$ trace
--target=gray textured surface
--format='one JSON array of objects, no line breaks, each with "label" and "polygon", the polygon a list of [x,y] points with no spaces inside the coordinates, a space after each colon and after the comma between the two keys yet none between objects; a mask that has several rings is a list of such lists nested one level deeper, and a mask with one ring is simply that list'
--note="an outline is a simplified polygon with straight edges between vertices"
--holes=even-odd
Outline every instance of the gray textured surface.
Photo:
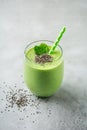
[{"label": "gray textured surface", "polygon": [[[21,113],[15,110],[15,112],[8,112],[0,113],[0,130],[25,130],[23,129],[30,130],[87,130],[87,59],[86,55],[87,51],[87,11],[87,0],[36,0],[38,1],[32,0],[0,0],[0,88],[1,86],[0,95],[0,100],[3,95],[4,88],[8,90],[8,87],[4,87],[4,82],[9,86],[10,85],[14,86],[15,82],[18,87],[22,87],[26,88],[26,85],[22,84],[23,80],[21,76],[23,72],[23,59],[24,57],[23,52],[25,47],[29,42],[42,39],[55,40],[56,36],[64,24],[67,28],[67,31],[64,36],[61,42],[61,45],[64,51],[65,67],[65,73],[63,83],[60,89],[54,96],[50,97],[48,101],[42,100],[40,102],[40,108],[41,114],[37,115],[32,115],[34,116],[29,115],[29,118],[22,121],[18,121],[18,116],[23,117],[27,114],[36,110],[34,108],[30,109],[23,113]],[[0,101],[0,112],[4,109],[5,102]],[[48,113],[48,108],[52,110],[49,118],[48,116],[49,112]],[[33,123],[32,121],[36,121]],[[38,102],[38,100],[35,101]]]}]

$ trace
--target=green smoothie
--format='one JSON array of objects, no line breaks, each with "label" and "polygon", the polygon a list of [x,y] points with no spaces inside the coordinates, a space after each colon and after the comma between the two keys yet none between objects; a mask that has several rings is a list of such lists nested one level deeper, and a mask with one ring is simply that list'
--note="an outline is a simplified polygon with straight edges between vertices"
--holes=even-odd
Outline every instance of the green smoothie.
[{"label": "green smoothie", "polygon": [[[62,82],[64,70],[64,65],[62,48],[59,46],[56,48],[53,54],[51,54],[52,60],[53,61],[42,63],[44,62],[40,63],[35,61],[36,53],[35,55],[34,46],[33,44],[35,44],[33,43],[29,45],[28,45],[26,49],[25,50],[25,54],[24,71],[24,76],[25,82],[28,87],[31,91],[33,93],[38,96],[43,97],[47,97],[53,95],[57,90],[60,86]],[[52,42],[45,41],[46,45],[47,43],[49,48],[50,48],[52,44]],[[39,43],[44,41],[38,41],[36,42],[34,43],[36,44],[41,44]]]}]

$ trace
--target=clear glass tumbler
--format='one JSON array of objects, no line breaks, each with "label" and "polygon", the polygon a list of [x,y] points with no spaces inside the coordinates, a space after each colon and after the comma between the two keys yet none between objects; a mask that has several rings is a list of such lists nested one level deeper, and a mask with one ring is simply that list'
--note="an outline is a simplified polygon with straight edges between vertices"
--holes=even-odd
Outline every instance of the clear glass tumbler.
[{"label": "clear glass tumbler", "polygon": [[53,42],[52,41],[44,40],[38,40],[40,41],[36,41],[29,44],[27,46],[25,49],[24,54],[25,54],[24,65],[24,80],[27,86],[31,91],[31,92],[37,96],[42,97],[47,97],[53,95],[58,89],[61,85],[63,79],[64,71],[64,64],[63,55],[63,51],[60,45],[57,46],[57,48],[60,52],[60,56],[53,61],[53,63],[49,63],[44,65],[40,65],[39,63],[39,65],[33,61],[28,57],[27,56],[26,54],[28,50],[32,48],[36,45],[39,45],[41,43],[45,43],[49,46],[52,46],[53,44]]}]

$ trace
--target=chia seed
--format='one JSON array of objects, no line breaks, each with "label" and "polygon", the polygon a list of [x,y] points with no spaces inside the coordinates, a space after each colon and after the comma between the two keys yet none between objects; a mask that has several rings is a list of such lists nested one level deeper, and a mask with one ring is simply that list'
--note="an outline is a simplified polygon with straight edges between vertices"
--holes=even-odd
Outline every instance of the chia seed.
[{"label": "chia seed", "polygon": [[35,58],[35,62],[38,63],[43,63],[52,62],[53,61],[53,57],[47,54],[45,54],[40,56],[36,55]]},{"label": "chia seed", "polygon": [[[41,109],[40,104],[44,102],[44,103],[48,101],[48,98],[47,98],[43,100],[43,98],[37,97],[35,97],[31,92],[30,94],[29,90],[26,90],[22,88],[19,89],[16,83],[15,82],[13,86],[9,85],[6,84],[7,83],[2,83],[4,84],[5,87],[6,85],[6,89],[5,90],[3,86],[3,88],[2,91],[4,95],[5,99],[6,97],[6,103],[3,111],[3,108],[0,112],[1,114],[5,112],[6,113],[12,112],[16,112],[15,107],[17,107],[17,110],[21,113],[19,114],[20,116],[19,115],[18,120],[22,121],[22,119],[23,121],[26,117],[27,119],[31,117],[29,116],[33,116],[32,124],[33,123],[37,122],[34,119],[35,116],[41,116],[39,115],[43,113],[42,112]],[[51,115],[51,110],[48,106],[47,112],[47,116],[50,117]],[[24,113],[25,111],[25,113],[27,112],[27,108],[31,108],[30,109],[28,114],[24,114],[26,115],[23,117],[21,115],[22,111]],[[4,102],[5,100],[2,96],[1,101]],[[48,55],[43,55],[42,58],[44,57],[45,59],[47,56]],[[45,62],[48,62],[49,61],[50,63],[49,59],[48,61]],[[41,62],[42,64],[43,59]],[[43,63],[45,63],[44,61]]]}]

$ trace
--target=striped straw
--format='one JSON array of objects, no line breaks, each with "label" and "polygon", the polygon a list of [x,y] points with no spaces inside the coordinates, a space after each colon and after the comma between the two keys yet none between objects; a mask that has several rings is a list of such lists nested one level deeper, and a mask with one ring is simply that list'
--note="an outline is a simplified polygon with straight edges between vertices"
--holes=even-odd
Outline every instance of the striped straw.
[{"label": "striped straw", "polygon": [[66,27],[63,27],[58,36],[56,41],[54,43],[49,52],[49,54],[52,54],[56,47],[58,46],[59,42],[63,35],[66,30]]}]

